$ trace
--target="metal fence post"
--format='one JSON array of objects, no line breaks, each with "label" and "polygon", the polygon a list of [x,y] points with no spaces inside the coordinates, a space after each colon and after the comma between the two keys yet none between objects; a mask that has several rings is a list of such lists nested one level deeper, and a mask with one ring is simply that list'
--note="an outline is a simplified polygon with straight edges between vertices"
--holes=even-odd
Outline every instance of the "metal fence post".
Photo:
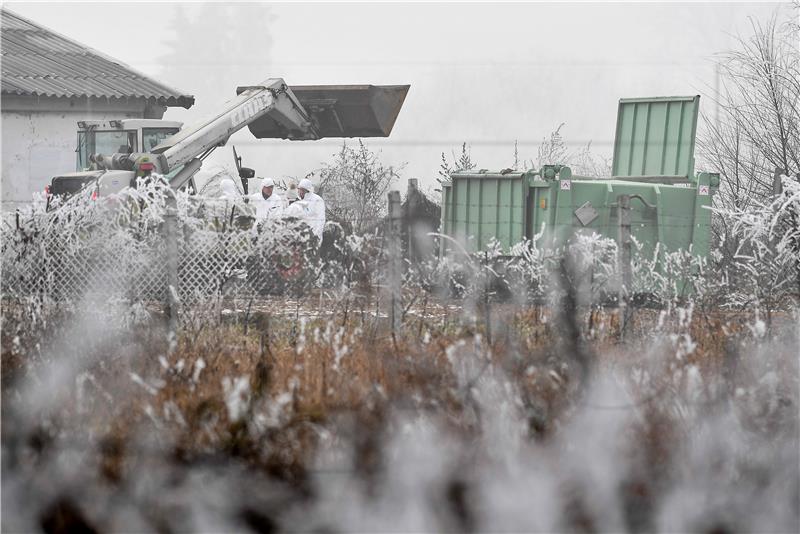
[{"label": "metal fence post", "polygon": [[617,195],[617,202],[618,232],[618,247],[619,266],[621,277],[618,300],[619,310],[620,332],[620,340],[624,335],[628,296],[632,281],[631,263],[632,259],[631,250],[631,225],[630,202],[631,199],[629,195]]},{"label": "metal fence post", "polygon": [[170,354],[174,352],[177,347],[178,318],[179,296],[178,290],[179,286],[178,271],[179,257],[178,244],[177,203],[174,194],[171,190],[167,196],[165,220],[165,241],[167,274],[166,301],[169,319],[168,328],[168,349]]},{"label": "metal fence post", "polygon": [[388,214],[387,247],[389,255],[388,278],[391,301],[390,315],[392,335],[400,334],[402,318],[402,270],[403,266],[402,249],[402,231],[403,213],[400,195],[399,191],[389,191],[388,196]]}]

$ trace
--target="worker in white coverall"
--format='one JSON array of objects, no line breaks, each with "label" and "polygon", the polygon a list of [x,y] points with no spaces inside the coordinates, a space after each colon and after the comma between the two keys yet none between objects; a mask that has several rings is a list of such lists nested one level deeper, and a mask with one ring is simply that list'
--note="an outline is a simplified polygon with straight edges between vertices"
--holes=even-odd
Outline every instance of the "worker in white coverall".
[{"label": "worker in white coverall", "polygon": [[256,221],[273,220],[280,218],[283,213],[284,203],[279,194],[274,191],[274,180],[270,178],[265,178],[261,180],[261,186],[260,191],[250,196],[251,205],[256,209]]},{"label": "worker in white coverall", "polygon": [[238,200],[240,196],[237,189],[235,183],[230,178],[225,178],[220,181],[220,199],[227,200]]},{"label": "worker in white coverall", "polygon": [[314,187],[311,181],[307,179],[302,179],[297,187],[299,199],[288,206],[284,212],[284,216],[289,217],[295,217],[306,222],[313,232],[321,242],[326,218],[326,210],[324,200],[318,195],[314,193]]},{"label": "worker in white coverall", "polygon": [[224,178],[219,182],[220,193],[218,199],[225,202],[212,203],[211,212],[220,223],[225,222],[233,222],[234,218],[242,215],[247,216],[252,216],[252,208],[248,207],[233,180],[229,178]]}]

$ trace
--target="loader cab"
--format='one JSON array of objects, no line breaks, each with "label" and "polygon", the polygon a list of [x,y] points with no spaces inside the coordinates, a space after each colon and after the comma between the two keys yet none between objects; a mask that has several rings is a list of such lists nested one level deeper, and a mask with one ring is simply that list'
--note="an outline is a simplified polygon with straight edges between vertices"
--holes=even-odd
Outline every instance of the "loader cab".
[{"label": "loader cab", "polygon": [[90,155],[95,154],[109,155],[117,153],[149,152],[164,140],[178,132],[182,126],[181,122],[156,119],[123,119],[121,120],[95,121],[79,121],[76,154],[76,171],[83,171],[89,169],[91,165]]}]

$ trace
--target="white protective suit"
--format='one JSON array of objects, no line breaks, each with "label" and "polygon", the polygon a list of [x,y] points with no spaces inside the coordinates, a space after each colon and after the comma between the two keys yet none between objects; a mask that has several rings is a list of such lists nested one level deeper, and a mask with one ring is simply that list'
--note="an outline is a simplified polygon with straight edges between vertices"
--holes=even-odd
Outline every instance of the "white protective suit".
[{"label": "white protective suit", "polygon": [[278,193],[274,192],[268,199],[264,199],[260,191],[250,196],[250,203],[256,211],[256,221],[269,220],[279,219],[283,215],[284,200]]},{"label": "white protective suit", "polygon": [[298,188],[306,189],[306,195],[301,199],[291,204],[284,212],[284,216],[291,217],[296,217],[305,221],[321,242],[326,219],[325,206],[324,200],[318,195],[313,192],[313,185],[308,179],[304,179],[298,184]]},{"label": "white protective suit", "polygon": [[223,178],[219,184],[220,193],[219,198],[220,202],[213,202],[211,205],[211,213],[221,221],[228,221],[233,213],[234,216],[245,215],[252,215],[252,209],[244,201],[244,199],[238,190],[234,181],[229,178]]},{"label": "white protective suit", "polygon": [[307,205],[307,213],[306,220],[309,225],[316,236],[317,236],[321,241],[326,220],[326,209],[324,201],[320,196],[311,191],[308,191],[302,201]]},{"label": "white protective suit", "polygon": [[[257,221],[272,220],[280,218],[282,214],[284,206],[284,201],[282,197],[276,193],[274,189],[275,183],[271,178],[265,178],[261,180],[260,186],[258,191],[250,196],[250,202],[256,213],[255,217]],[[264,187],[273,187],[273,192],[269,198],[265,199],[262,192]]]},{"label": "white protective suit", "polygon": [[229,200],[237,200],[241,198],[239,194],[235,184],[230,178],[225,178],[220,181],[220,199]]}]

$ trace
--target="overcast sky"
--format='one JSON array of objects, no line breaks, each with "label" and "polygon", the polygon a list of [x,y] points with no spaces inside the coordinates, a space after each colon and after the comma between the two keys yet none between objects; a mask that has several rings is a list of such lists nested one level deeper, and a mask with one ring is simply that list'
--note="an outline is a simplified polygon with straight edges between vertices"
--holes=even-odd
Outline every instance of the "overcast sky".
[{"label": "overcast sky", "polygon": [[[164,118],[188,121],[210,112],[233,95],[236,86],[256,83],[269,77],[283,77],[290,84],[359,83],[412,85],[390,139],[368,140],[390,165],[408,162],[402,178],[419,177],[426,186],[435,183],[442,150],[449,154],[466,140],[480,168],[501,168],[512,164],[514,140],[519,140],[521,157],[535,159],[538,142],[563,121],[565,139],[576,146],[591,141],[596,152],[611,156],[617,101],[621,97],[709,94],[715,83],[714,55],[735,46],[735,34],[749,34],[749,17],[767,21],[778,4],[750,3],[396,4],[271,4],[258,6],[237,4],[225,8],[229,18],[223,20],[202,4],[146,3],[7,3],[8,8],[119,60],[144,73],[199,97],[193,110],[169,109]],[[257,141],[245,130],[232,138],[247,165],[255,167],[259,175],[302,176],[330,159],[341,140],[309,142]],[[182,58],[197,49],[191,58],[174,65],[166,55],[173,43],[183,43]],[[232,166],[230,148],[217,149],[217,161]],[[713,114],[713,102],[701,98],[701,109]],[[195,71],[185,70],[193,60]]]}]

